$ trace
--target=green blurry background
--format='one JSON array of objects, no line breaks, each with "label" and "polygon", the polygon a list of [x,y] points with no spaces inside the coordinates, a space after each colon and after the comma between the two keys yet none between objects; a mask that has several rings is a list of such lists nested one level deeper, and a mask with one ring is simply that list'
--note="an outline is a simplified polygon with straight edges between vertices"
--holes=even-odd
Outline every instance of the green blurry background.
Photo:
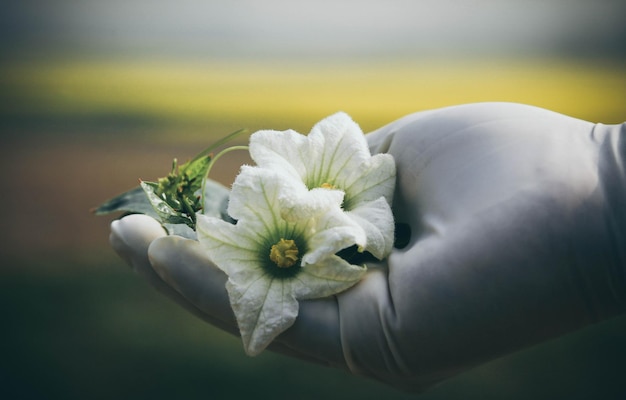
[{"label": "green blurry background", "polygon": [[[183,162],[215,140],[239,128],[308,131],[315,122],[339,110],[347,111],[367,132],[413,111],[477,101],[509,101],[529,103],[595,122],[620,123],[626,120],[626,8],[621,1],[549,0],[414,1],[320,0],[313,2],[255,1],[49,1],[7,1],[0,16],[0,213],[3,228],[0,232],[0,398],[95,398],[197,398],[232,399],[262,396],[293,399],[344,398],[374,399],[415,398],[375,382],[268,353],[255,358],[246,357],[238,340],[202,323],[148,287],[108,248],[109,217],[93,217],[88,210],[109,197],[137,185],[138,179],[152,180],[167,173],[174,157]],[[423,394],[420,399],[617,399],[626,398],[626,318],[617,318],[488,364],[458,376]],[[228,186],[246,157],[235,153],[220,160],[213,177]]]}]

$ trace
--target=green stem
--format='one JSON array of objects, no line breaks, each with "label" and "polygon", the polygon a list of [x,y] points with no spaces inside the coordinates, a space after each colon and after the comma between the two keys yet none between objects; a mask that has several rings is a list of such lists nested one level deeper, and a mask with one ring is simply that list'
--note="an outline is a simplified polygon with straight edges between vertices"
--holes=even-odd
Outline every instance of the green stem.
[{"label": "green stem", "polygon": [[250,147],[243,145],[239,146],[235,146],[229,147],[223,150],[214,156],[209,163],[204,177],[202,182],[201,195],[201,203],[204,208],[204,196],[206,184],[206,180],[207,180],[210,172],[215,162],[224,155],[232,151],[241,150],[248,150]]},{"label": "green stem", "polygon": [[215,142],[201,152],[195,157],[193,158],[189,164],[205,156],[211,152],[215,149],[225,144],[237,136],[248,131],[244,128],[236,131]]}]

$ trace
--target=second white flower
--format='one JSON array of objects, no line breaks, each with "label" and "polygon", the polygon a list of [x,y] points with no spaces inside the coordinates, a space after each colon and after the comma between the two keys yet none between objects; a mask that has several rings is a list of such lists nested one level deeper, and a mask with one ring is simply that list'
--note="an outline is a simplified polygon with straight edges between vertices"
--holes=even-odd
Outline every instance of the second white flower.
[{"label": "second white flower", "polygon": [[[270,169],[285,174],[292,179],[302,181],[310,191],[324,189],[342,191],[345,195],[342,206],[344,212],[366,231],[366,245],[360,250],[366,250],[379,259],[386,257],[392,249],[394,237],[394,228],[393,215],[390,207],[394,191],[396,174],[395,163],[392,156],[387,154],[371,155],[364,135],[360,128],[347,114],[341,112],[330,116],[316,124],[308,135],[302,135],[292,130],[282,131],[265,130],[254,133],[250,139],[250,155],[259,167]],[[287,219],[300,217],[307,212],[302,201],[295,196],[282,197],[283,216]]]}]

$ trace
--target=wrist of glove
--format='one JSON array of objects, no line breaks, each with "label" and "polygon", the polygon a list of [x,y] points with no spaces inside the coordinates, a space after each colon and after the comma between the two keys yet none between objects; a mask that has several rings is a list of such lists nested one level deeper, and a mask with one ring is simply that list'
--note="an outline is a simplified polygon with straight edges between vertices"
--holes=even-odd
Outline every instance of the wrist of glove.
[{"label": "wrist of glove", "polygon": [[[406,247],[394,250],[386,261],[370,267],[367,276],[353,288],[334,297],[302,302],[296,323],[276,339],[269,349],[321,364],[343,368],[408,390],[421,390],[441,380],[486,361],[624,312],[626,307],[625,254],[626,201],[623,146],[624,126],[596,125],[532,107],[511,104],[485,103],[429,111],[411,115],[367,135],[372,152],[387,152],[395,157],[398,174],[393,208],[397,222],[409,225],[412,238]],[[205,321],[236,335],[238,331],[225,288],[226,276],[212,264],[194,241],[167,235],[155,220],[136,214],[112,223],[111,245],[150,284]]]}]

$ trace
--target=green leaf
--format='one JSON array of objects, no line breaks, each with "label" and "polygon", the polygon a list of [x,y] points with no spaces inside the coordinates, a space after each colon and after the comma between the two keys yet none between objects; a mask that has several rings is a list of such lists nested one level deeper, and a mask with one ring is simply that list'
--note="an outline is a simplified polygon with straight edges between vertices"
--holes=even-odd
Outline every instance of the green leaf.
[{"label": "green leaf", "polygon": [[184,176],[185,180],[189,182],[189,190],[194,193],[201,188],[202,180],[205,175],[209,165],[211,161],[211,156],[207,155],[199,159],[193,160],[179,167],[179,171],[181,171]]},{"label": "green leaf", "polygon": [[96,215],[104,215],[116,212],[136,213],[145,214],[156,218],[157,215],[147,197],[145,192],[141,186],[139,186],[110,199],[91,211]]}]

